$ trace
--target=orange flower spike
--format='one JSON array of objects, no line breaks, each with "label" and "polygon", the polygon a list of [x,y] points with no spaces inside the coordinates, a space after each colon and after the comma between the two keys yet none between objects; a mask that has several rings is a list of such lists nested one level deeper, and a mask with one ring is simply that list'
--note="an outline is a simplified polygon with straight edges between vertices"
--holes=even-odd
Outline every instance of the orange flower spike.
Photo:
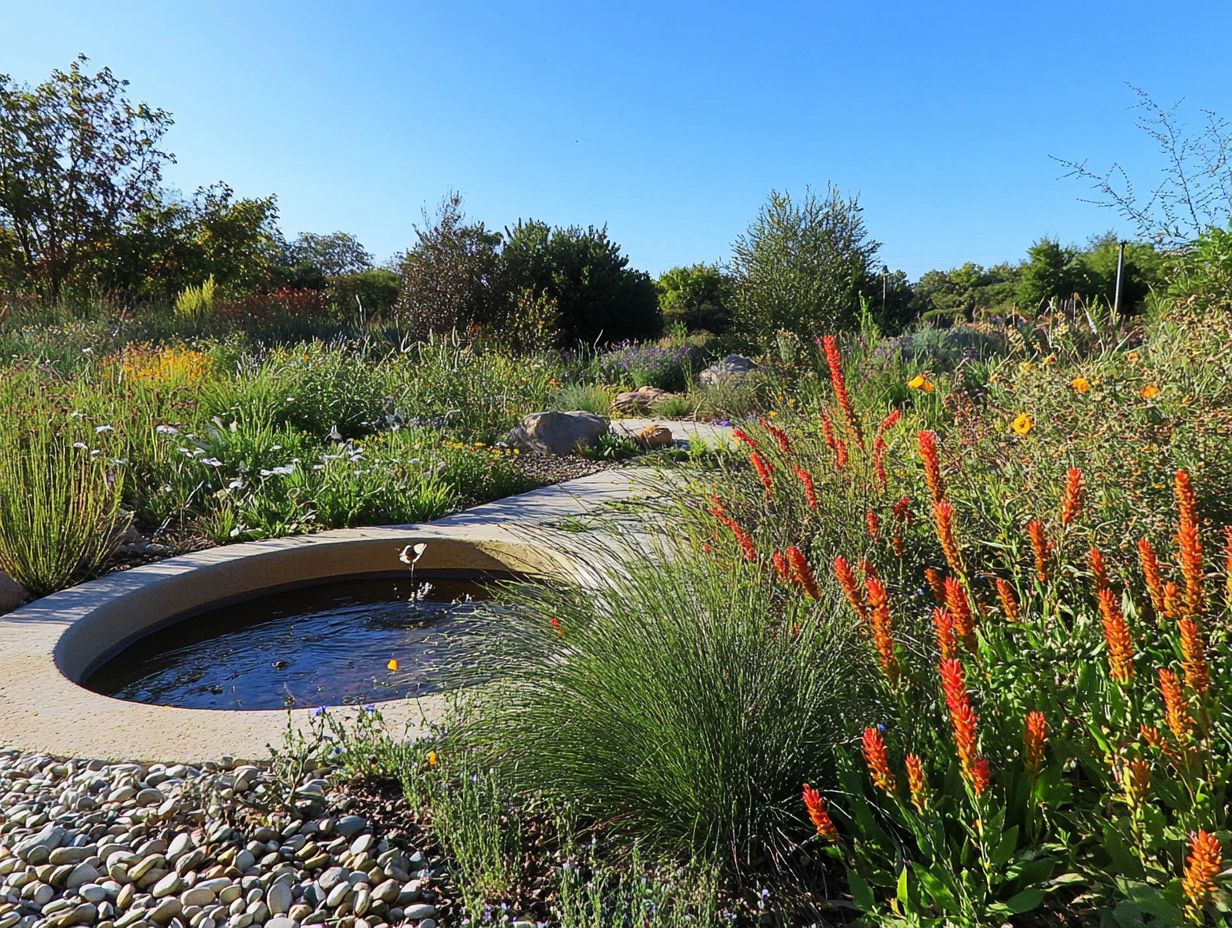
[{"label": "orange flower spike", "polygon": [[1019,608],[1011,584],[1003,578],[996,578],[995,585],[1003,612],[1008,622],[1017,623],[1020,617]]},{"label": "orange flower spike", "polygon": [[905,546],[901,532],[903,527],[907,525],[910,519],[910,498],[902,497],[894,506],[892,510],[892,518],[895,528],[891,541],[893,552],[899,558],[905,557]]},{"label": "orange flower spike", "polygon": [[884,741],[878,728],[869,727],[864,730],[863,737],[863,753],[874,786],[892,796],[896,793],[896,781],[889,763]]},{"label": "orange flower spike", "polygon": [[874,577],[867,577],[866,582],[873,642],[878,653],[880,666],[889,683],[893,686],[897,682],[900,668],[897,660],[892,632],[892,621],[886,588],[880,580]]},{"label": "orange flower spike", "polygon": [[933,620],[934,630],[941,659],[946,660],[957,657],[957,638],[955,634],[953,617],[944,608],[934,608],[933,613]]},{"label": "orange flower spike", "polygon": [[953,618],[954,628],[958,636],[970,651],[974,652],[977,648],[974,627],[974,619],[970,600],[961,583],[953,577],[947,577],[944,582],[946,608]]},{"label": "orange flower spike", "polygon": [[944,499],[934,503],[934,513],[938,538],[944,554],[951,568],[955,573],[962,574],[963,570],[960,548],[956,536],[954,524],[954,507],[949,501]]},{"label": "orange flower spike", "polygon": [[1147,539],[1140,539],[1137,544],[1139,562],[1143,573],[1148,593],[1154,610],[1157,616],[1165,615],[1164,586],[1161,576],[1159,561],[1152,545]]},{"label": "orange flower spike", "polygon": [[836,439],[835,446],[835,463],[836,469],[840,470],[844,469],[848,461],[848,450],[845,442],[840,439]]},{"label": "orange flower spike", "polygon": [[746,445],[753,452],[757,452],[760,444],[751,437],[739,427],[734,427],[731,432],[733,439]]},{"label": "orange flower spike", "polygon": [[902,417],[902,413],[901,409],[894,409],[883,419],[878,428],[878,435],[883,436],[898,424]]},{"label": "orange flower spike", "polygon": [[809,816],[819,835],[828,840],[834,842],[838,840],[839,834],[829,814],[826,802],[817,790],[806,783],[803,787],[803,801]]},{"label": "orange flower spike", "polygon": [[945,486],[940,467],[937,449],[937,435],[933,430],[921,431],[918,435],[918,442],[925,473],[926,482],[934,504],[945,498]]},{"label": "orange flower spike", "polygon": [[860,575],[865,578],[872,578],[879,579],[879,575],[875,566],[869,559],[862,559],[859,563],[858,567]]},{"label": "orange flower spike", "polygon": [[990,764],[986,758],[980,757],[973,761],[970,778],[973,790],[977,797],[983,795],[987,790],[991,782]]},{"label": "orange flower spike", "polygon": [[1218,887],[1217,878],[1223,868],[1223,859],[1221,843],[1215,835],[1200,830],[1191,837],[1186,868],[1181,881],[1183,891],[1187,901],[1185,912],[1187,918],[1195,925],[1205,925],[1205,911]]},{"label": "orange flower spike", "polygon": [[1115,595],[1108,587],[1099,589],[1098,598],[1106,644],[1110,675],[1116,681],[1123,684],[1128,683],[1133,674],[1133,647],[1130,629]]},{"label": "orange flower spike", "polygon": [[1172,670],[1164,668],[1158,671],[1160,689],[1165,707],[1168,726],[1177,742],[1184,745],[1189,739],[1194,721],[1188,712],[1179,679]]},{"label": "orange flower spike", "polygon": [[866,526],[868,534],[871,539],[876,540],[880,531],[880,521],[876,513],[870,510],[866,514]]},{"label": "orange flower spike", "polygon": [[1037,576],[1040,582],[1046,583],[1049,579],[1049,562],[1052,546],[1046,535],[1043,524],[1038,520],[1032,520],[1027,523],[1026,528],[1032,546]]},{"label": "orange flower spike", "polygon": [[826,444],[833,450],[837,450],[836,445],[836,438],[834,432],[833,422],[827,411],[823,410],[821,414],[821,421],[823,438]]},{"label": "orange flower spike", "polygon": [[880,486],[884,488],[887,484],[888,480],[888,476],[884,464],[884,459],[888,449],[887,443],[883,437],[877,436],[874,441],[873,446],[873,466],[875,475]]},{"label": "orange flower spike", "polygon": [[941,661],[939,668],[945,698],[955,739],[958,758],[964,775],[969,781],[973,781],[976,771],[975,765],[978,760],[978,719],[971,706],[961,661],[955,658]]},{"label": "orange flower spike", "polygon": [[824,336],[821,341],[829,369],[831,382],[837,402],[844,415],[860,449],[865,450],[864,438],[856,415],[846,389],[841,356],[834,336]]},{"label": "orange flower spike", "polygon": [[936,602],[940,605],[944,606],[946,601],[945,594],[945,586],[941,573],[931,567],[924,570],[925,578]]},{"label": "orange flower spike", "polygon": [[1180,589],[1176,583],[1169,581],[1164,585],[1163,600],[1165,617],[1174,618],[1180,614],[1183,602],[1183,598]]},{"label": "orange flower spike", "polygon": [[1038,774],[1044,762],[1048,736],[1048,728],[1046,718],[1041,711],[1029,711],[1024,718],[1024,738],[1026,765],[1028,770],[1033,774]]},{"label": "orange flower spike", "polygon": [[1093,578],[1094,588],[1097,594],[1102,590],[1111,589],[1106,565],[1101,552],[1093,546],[1088,555],[1090,568]]},{"label": "orange flower spike", "polygon": [[1151,783],[1151,768],[1149,762],[1143,759],[1133,759],[1126,764],[1122,772],[1122,784],[1128,805],[1132,808],[1138,807],[1146,797],[1149,792]]},{"label": "orange flower spike", "polygon": [[770,496],[773,492],[772,476],[774,471],[773,467],[763,458],[759,452],[755,451],[750,454],[750,460],[761,482],[765,488],[767,496]]},{"label": "orange flower spike", "polygon": [[801,484],[808,508],[815,510],[818,508],[818,498],[816,494],[814,481],[811,473],[807,470],[797,465],[793,465],[794,471]]},{"label": "orange flower spike", "polygon": [[760,418],[759,422],[762,426],[776,441],[781,451],[785,455],[790,455],[792,450],[790,437],[785,431],[769,422],[764,418]]},{"label": "orange flower spike", "polygon": [[1205,694],[1210,685],[1209,667],[1206,654],[1206,644],[1201,630],[1193,619],[1186,617],[1178,622],[1183,660],[1182,665],[1186,684],[1191,690],[1199,695]]},{"label": "orange flower spike", "polygon": [[794,581],[791,569],[783,553],[779,552],[774,552],[772,556],[773,567],[776,573],[781,580],[786,583],[793,583]]},{"label": "orange flower spike", "polygon": [[1188,473],[1181,468],[1176,474],[1174,489],[1180,515],[1177,536],[1182,572],[1185,582],[1185,609],[1190,617],[1198,616],[1203,610],[1203,574],[1204,568],[1203,553],[1199,535],[1195,496]]},{"label": "orange flower spike", "polygon": [[859,584],[849,562],[842,555],[835,557],[834,564],[835,575],[844,594],[855,611],[860,618],[867,620],[868,616],[868,608]]},{"label": "orange flower spike", "polygon": [[929,802],[927,779],[921,760],[917,755],[910,753],[906,755],[905,762],[909,790],[913,804],[918,812],[923,812],[927,809]]},{"label": "orange flower spike", "polygon": [[1232,609],[1232,526],[1229,526],[1224,529],[1225,535],[1225,601],[1228,608]]},{"label": "orange flower spike", "polygon": [[806,557],[798,547],[792,545],[785,552],[789,564],[799,585],[811,599],[816,600],[821,599],[821,593],[813,572]]},{"label": "orange flower spike", "polygon": [[1063,525],[1069,525],[1078,517],[1082,508],[1082,497],[1084,486],[1084,474],[1079,468],[1070,468],[1067,473],[1066,482],[1061,508],[1061,521]]}]

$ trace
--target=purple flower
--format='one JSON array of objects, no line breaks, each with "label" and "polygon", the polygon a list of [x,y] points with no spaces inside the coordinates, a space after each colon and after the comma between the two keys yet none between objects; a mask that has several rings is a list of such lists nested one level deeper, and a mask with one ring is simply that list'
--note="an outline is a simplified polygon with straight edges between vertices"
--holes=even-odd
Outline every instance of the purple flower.
[{"label": "purple flower", "polygon": [[325,715],[327,710],[324,706],[319,706],[311,712],[313,718],[318,718]]}]

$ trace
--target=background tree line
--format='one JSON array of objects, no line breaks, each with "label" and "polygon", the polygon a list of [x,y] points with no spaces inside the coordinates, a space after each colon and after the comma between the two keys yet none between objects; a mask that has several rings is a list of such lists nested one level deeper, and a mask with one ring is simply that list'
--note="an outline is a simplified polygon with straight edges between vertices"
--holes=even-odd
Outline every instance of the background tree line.
[{"label": "background tree line", "polygon": [[[729,262],[673,267],[656,280],[634,268],[604,226],[556,226],[524,219],[498,232],[466,217],[460,194],[451,193],[415,229],[411,247],[381,268],[354,235],[338,232],[285,238],[279,227],[277,197],[241,197],[222,181],[185,195],[164,185],[163,170],[176,159],[162,145],[173,118],[167,111],[128,99],[127,84],[105,68],[90,74],[84,55],[33,88],[0,74],[0,289],[33,293],[51,301],[107,293],[135,303],[165,303],[205,285],[224,299],[287,292],[320,294],[294,306],[331,306],[337,311],[392,315],[412,333],[494,331],[514,347],[551,346],[654,337],[668,321],[691,331],[733,332],[751,341],[766,341],[782,328],[809,335],[869,324],[893,333],[922,318],[943,324],[984,314],[1036,313],[1063,299],[1112,302],[1119,242],[1108,232],[1077,248],[1041,238],[1019,263],[931,270],[915,281],[881,263],[858,201],[832,185],[798,195],[772,190],[748,227],[734,242]],[[1184,246],[1128,245],[1123,308],[1135,312],[1165,283]],[[1131,216],[1142,225],[1149,213],[1140,209]]]}]

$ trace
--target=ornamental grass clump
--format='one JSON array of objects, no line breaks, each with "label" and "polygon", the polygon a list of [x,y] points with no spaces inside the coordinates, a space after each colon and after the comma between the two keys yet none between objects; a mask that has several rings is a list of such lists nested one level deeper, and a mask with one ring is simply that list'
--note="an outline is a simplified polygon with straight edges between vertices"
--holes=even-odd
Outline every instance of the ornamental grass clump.
[{"label": "ornamental grass clump", "polygon": [[833,778],[844,735],[862,710],[870,679],[845,614],[807,592],[813,583],[793,571],[811,569],[789,550],[781,560],[793,577],[788,587],[759,564],[687,554],[662,537],[660,557],[648,562],[644,553],[607,546],[591,548],[600,577],[597,588],[537,587],[512,596],[518,607],[493,617],[475,656],[463,655],[458,663],[479,667],[492,684],[472,690],[455,737],[525,792],[576,809],[585,822],[606,824],[617,835],[656,854],[708,862],[747,879],[789,866],[801,783]]},{"label": "ornamental grass clump", "polygon": [[129,521],[121,508],[125,474],[124,463],[115,457],[109,432],[70,428],[72,420],[51,421],[42,411],[13,410],[0,417],[0,566],[34,597],[46,595],[96,575],[114,551]]}]

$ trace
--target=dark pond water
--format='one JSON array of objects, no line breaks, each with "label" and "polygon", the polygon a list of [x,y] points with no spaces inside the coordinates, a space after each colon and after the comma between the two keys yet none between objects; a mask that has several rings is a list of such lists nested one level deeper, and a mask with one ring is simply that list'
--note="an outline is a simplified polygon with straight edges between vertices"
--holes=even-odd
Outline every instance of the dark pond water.
[{"label": "dark pond water", "polygon": [[[198,614],[142,638],[96,671],[85,683],[93,691],[127,700],[189,708],[230,709],[273,709],[369,703],[441,691],[443,671],[451,667],[458,643],[483,631],[482,610],[490,610],[491,583],[475,579],[416,578],[349,580],[279,592]],[[389,669],[390,660],[397,660],[397,670]]]}]

